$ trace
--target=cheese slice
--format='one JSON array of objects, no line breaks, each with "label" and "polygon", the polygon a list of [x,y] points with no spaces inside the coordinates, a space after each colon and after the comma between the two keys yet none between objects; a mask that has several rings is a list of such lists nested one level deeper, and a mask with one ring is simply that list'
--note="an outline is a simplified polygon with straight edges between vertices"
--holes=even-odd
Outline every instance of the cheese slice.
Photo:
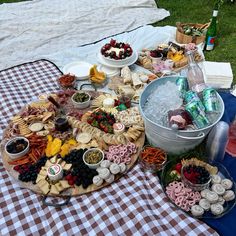
[{"label": "cheese slice", "polygon": [[66,189],[71,187],[67,181],[65,180],[61,180],[60,183],[63,188]]},{"label": "cheese slice", "polygon": [[45,167],[42,167],[40,171],[40,175],[44,175],[47,176],[47,167],[43,166]]},{"label": "cheese slice", "polygon": [[40,182],[41,180],[45,180],[46,176],[39,173],[36,180],[36,183]]},{"label": "cheese slice", "polygon": [[64,189],[60,182],[59,182],[54,185],[59,192],[63,191]]},{"label": "cheese slice", "polygon": [[48,186],[44,185],[41,189],[41,190],[45,195],[49,193],[50,189],[49,188],[49,184]]},{"label": "cheese slice", "polygon": [[63,168],[63,169],[68,170],[71,168],[72,164],[65,164]]},{"label": "cheese slice", "polygon": [[38,182],[37,185],[44,194],[47,194],[49,192],[50,188],[50,185],[49,184],[46,180],[42,180]]},{"label": "cheese slice", "polygon": [[57,160],[57,155],[56,155],[54,156],[50,159],[50,161],[51,163],[56,164]]},{"label": "cheese slice", "polygon": [[56,195],[60,194],[59,193],[59,192],[55,185],[51,185],[50,193]]}]

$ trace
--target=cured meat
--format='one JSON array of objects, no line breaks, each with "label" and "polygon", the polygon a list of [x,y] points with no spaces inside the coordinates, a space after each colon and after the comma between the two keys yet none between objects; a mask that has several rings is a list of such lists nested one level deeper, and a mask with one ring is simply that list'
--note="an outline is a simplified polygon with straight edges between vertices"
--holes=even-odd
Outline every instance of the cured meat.
[{"label": "cured meat", "polygon": [[190,117],[186,111],[182,109],[175,109],[177,110],[172,110],[168,111],[168,118],[170,127],[174,126],[172,125],[177,125],[178,129],[185,129],[187,125],[193,124]]}]

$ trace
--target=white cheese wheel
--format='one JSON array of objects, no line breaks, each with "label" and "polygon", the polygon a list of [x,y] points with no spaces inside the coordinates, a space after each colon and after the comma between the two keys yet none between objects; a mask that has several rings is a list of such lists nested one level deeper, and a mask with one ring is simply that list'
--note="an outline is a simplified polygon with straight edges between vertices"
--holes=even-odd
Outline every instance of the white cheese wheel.
[{"label": "white cheese wheel", "polygon": [[103,107],[106,108],[113,108],[115,103],[115,100],[112,98],[105,98],[103,101]]},{"label": "white cheese wheel", "polygon": [[57,181],[63,178],[63,170],[61,166],[62,165],[57,164],[52,164],[52,165],[48,167],[47,172],[47,174],[50,180],[55,181]]},{"label": "white cheese wheel", "polygon": [[32,123],[29,127],[29,128],[32,132],[36,132],[41,131],[44,127],[43,123],[39,122],[35,122],[37,123]]},{"label": "white cheese wheel", "polygon": [[98,175],[96,176],[94,176],[93,179],[93,184],[95,184],[97,186],[101,186],[103,182],[103,179]]}]

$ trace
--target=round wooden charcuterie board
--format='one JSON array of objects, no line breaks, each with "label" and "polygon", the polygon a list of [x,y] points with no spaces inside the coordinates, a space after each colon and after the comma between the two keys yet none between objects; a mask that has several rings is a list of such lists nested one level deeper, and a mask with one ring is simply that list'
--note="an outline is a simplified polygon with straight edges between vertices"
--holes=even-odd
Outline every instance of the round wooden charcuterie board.
[{"label": "round wooden charcuterie board", "polygon": [[[111,183],[104,181],[102,185],[98,186],[94,184],[90,184],[87,188],[83,188],[82,185],[78,186],[75,184],[70,186],[66,188],[62,191],[57,194],[49,192],[46,194],[42,191],[38,185],[32,182],[24,182],[18,179],[19,175],[18,171],[14,169],[15,164],[8,164],[12,161],[5,151],[5,145],[8,140],[13,137],[18,136],[25,136],[20,133],[17,133],[17,127],[12,126],[12,120],[6,129],[5,129],[1,145],[1,153],[3,164],[5,168],[11,177],[18,183],[20,187],[25,188],[31,190],[36,193],[43,195],[52,196],[77,196],[82,194],[86,194],[100,189],[110,185],[128,172],[135,164],[139,156],[139,154],[143,146],[145,139],[145,135],[144,131],[140,132],[139,137],[135,140],[128,140],[127,138],[127,143],[131,142],[135,144],[136,148],[136,152],[130,156],[130,162],[126,166],[126,171],[123,173],[116,174],[113,182]],[[78,115],[77,117],[73,117],[73,114],[80,114],[81,112],[80,120],[87,111],[93,111],[94,108],[90,107],[82,110],[75,108],[71,102],[71,95],[62,95],[59,100],[60,103],[64,103],[62,107],[65,113],[70,115],[68,116],[73,118],[70,119],[79,120]],[[32,122],[33,116],[30,112],[27,118],[27,111],[32,111],[28,108],[32,104],[28,104],[17,114],[15,116],[16,117],[22,116],[28,125]],[[90,91],[85,91],[90,94],[93,100],[105,93]],[[55,119],[56,114],[59,110],[54,107],[55,113],[53,118],[49,118],[48,121],[51,122]],[[103,131],[97,131],[100,132],[100,136],[102,140]],[[33,103],[35,104],[43,102],[40,100]],[[70,132],[72,137],[73,128],[73,125]],[[31,114],[30,121],[27,123],[28,119]],[[107,144],[108,147],[113,144]],[[126,130],[127,130],[131,127],[127,127]],[[93,129],[93,133],[97,133],[95,132]],[[49,132],[48,135],[52,135]],[[64,159],[59,157],[59,159]]]}]

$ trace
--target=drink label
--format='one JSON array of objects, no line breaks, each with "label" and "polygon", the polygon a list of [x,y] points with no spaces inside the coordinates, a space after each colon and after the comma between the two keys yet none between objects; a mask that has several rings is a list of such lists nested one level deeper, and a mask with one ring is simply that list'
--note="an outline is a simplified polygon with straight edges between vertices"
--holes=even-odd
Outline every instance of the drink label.
[{"label": "drink label", "polygon": [[215,36],[213,37],[209,36],[207,40],[206,50],[212,50],[214,46],[215,40]]},{"label": "drink label", "polygon": [[213,17],[217,17],[218,13],[217,9],[216,11],[215,9],[213,12]]}]

